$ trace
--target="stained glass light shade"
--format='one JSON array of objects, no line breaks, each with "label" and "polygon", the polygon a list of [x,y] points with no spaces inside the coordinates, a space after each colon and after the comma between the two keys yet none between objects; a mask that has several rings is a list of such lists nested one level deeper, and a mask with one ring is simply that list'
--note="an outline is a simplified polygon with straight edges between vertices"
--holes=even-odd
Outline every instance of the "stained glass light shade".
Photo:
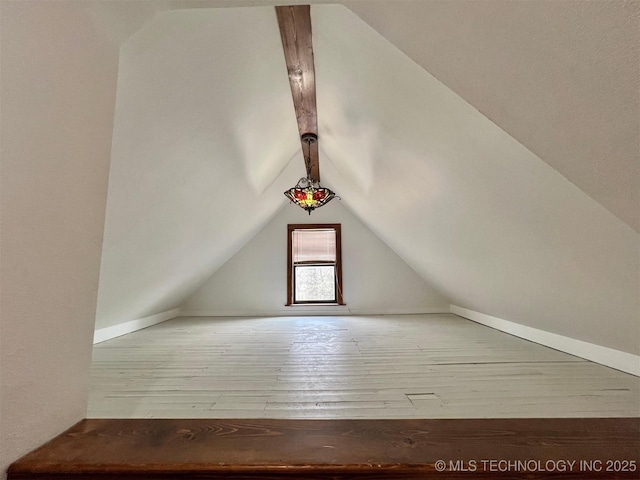
[{"label": "stained glass light shade", "polygon": [[296,186],[284,192],[284,195],[297,205],[306,210],[310,214],[315,209],[324,205],[333,199],[335,196],[334,192],[327,188],[322,187],[319,182],[315,182],[308,178],[301,178],[296,185]]}]

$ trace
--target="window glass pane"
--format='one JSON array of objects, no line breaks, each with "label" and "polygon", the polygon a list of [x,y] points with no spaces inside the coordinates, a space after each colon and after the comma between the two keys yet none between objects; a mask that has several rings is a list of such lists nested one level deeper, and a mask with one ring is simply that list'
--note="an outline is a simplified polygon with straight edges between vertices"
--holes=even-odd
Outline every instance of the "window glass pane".
[{"label": "window glass pane", "polygon": [[335,286],[335,266],[295,266],[295,302],[332,302],[336,301]]},{"label": "window glass pane", "polygon": [[332,262],[336,262],[336,233],[334,229],[301,229],[292,231],[292,244],[293,262],[323,261]]}]

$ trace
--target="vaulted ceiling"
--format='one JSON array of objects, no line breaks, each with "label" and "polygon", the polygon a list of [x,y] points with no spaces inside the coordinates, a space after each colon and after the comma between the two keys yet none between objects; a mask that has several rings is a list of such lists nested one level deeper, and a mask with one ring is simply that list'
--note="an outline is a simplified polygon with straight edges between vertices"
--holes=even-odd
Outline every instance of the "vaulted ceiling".
[{"label": "vaulted ceiling", "polygon": [[640,8],[640,1],[568,1],[542,0],[538,1],[441,2],[421,1],[378,2],[352,2],[349,7],[385,38],[519,142],[634,229],[640,232]]},{"label": "vaulted ceiling", "polygon": [[[489,314],[593,342],[605,319],[613,318],[617,326],[601,343],[630,352],[638,351],[638,212],[640,185],[639,139],[638,2],[368,2],[354,1],[339,5],[312,5],[322,179],[358,217],[427,280],[459,304]],[[251,8],[185,8],[227,5],[231,2],[134,2],[129,22],[111,21],[114,37],[122,40],[98,309],[97,326],[106,326],[176,307],[266,224],[286,202],[282,192],[305,172],[274,9],[270,5]],[[96,16],[116,15],[107,8]]]}]

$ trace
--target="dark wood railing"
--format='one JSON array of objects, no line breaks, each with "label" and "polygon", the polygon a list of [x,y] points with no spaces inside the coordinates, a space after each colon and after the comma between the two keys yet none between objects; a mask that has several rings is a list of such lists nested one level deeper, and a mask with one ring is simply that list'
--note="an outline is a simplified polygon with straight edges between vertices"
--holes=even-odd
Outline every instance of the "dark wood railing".
[{"label": "dark wood railing", "polygon": [[8,473],[8,479],[214,479],[339,479],[356,478],[379,479],[453,479],[554,478],[559,479],[640,478],[640,418],[619,418],[615,419],[499,419],[445,420],[329,420],[109,419],[93,419],[83,420],[56,438],[14,463]]}]

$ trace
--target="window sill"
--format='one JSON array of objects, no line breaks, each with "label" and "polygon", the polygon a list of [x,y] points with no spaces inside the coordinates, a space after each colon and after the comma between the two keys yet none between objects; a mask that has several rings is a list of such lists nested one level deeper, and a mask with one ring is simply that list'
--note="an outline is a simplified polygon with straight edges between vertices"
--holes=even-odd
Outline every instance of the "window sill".
[{"label": "window sill", "polygon": [[289,303],[284,305],[287,307],[314,307],[312,308],[321,307],[346,307],[346,303],[303,303],[305,304],[297,303]]}]

